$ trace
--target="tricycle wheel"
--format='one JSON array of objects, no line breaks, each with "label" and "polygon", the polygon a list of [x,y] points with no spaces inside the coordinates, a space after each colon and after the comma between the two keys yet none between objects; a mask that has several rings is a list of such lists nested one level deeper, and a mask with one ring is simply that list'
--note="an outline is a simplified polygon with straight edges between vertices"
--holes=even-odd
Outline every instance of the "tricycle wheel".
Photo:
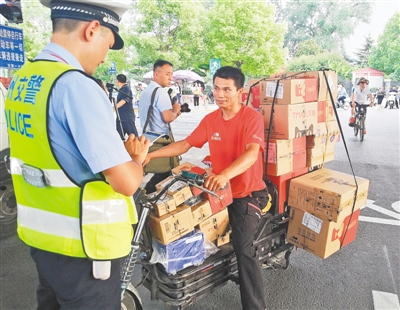
[{"label": "tricycle wheel", "polygon": [[121,310],[133,310],[142,309],[137,307],[136,300],[133,294],[126,290],[125,290],[123,298],[121,302]]},{"label": "tricycle wheel", "polygon": [[4,161],[0,165],[0,239],[8,237],[16,233],[17,223],[17,207],[15,195],[13,186],[11,176],[8,172]]}]

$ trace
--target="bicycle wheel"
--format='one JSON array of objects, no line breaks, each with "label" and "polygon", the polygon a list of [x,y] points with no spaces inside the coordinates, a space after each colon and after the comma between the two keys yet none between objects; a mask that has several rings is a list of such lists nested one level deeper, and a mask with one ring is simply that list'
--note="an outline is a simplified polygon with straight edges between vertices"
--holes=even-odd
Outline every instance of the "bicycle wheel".
[{"label": "bicycle wheel", "polygon": [[364,135],[365,123],[365,119],[366,118],[362,117],[360,119],[360,141],[363,141],[364,139]]},{"label": "bicycle wheel", "polygon": [[353,129],[354,129],[354,135],[357,136],[359,129],[359,121],[357,116],[356,118]]}]

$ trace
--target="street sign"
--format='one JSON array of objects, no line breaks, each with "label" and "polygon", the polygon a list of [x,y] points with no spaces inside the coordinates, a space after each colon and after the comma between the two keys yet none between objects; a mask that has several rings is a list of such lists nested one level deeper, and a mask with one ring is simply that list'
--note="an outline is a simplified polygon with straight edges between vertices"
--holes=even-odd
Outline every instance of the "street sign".
[{"label": "street sign", "polygon": [[109,69],[109,74],[116,74],[116,62],[111,62],[111,67]]},{"label": "street sign", "polygon": [[23,33],[22,29],[13,28],[8,26],[0,25],[0,67],[5,68],[13,69],[17,69],[21,68],[25,61],[24,52],[24,48]]},{"label": "street sign", "polygon": [[213,77],[215,73],[215,71],[219,69],[221,66],[221,60],[218,58],[211,58],[210,61],[210,66],[209,64],[210,72],[210,76]]}]

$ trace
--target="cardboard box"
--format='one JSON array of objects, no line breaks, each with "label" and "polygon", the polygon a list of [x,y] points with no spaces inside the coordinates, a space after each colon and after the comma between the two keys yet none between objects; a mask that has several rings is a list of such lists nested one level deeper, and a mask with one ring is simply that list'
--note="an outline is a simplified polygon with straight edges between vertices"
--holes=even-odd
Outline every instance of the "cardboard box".
[{"label": "cardboard box", "polygon": [[168,274],[174,274],[178,271],[191,266],[203,264],[205,258],[204,235],[201,231],[196,230],[167,245],[162,244],[153,239],[152,241],[153,249],[153,253],[150,262],[153,263],[161,263]]},{"label": "cardboard box", "polygon": [[[289,140],[284,140],[270,139],[269,144],[268,151],[268,155],[267,174],[270,175],[277,176],[285,174],[297,169],[306,168],[306,137],[302,137]],[[266,149],[265,154],[264,158],[266,158]]]},{"label": "cardboard box", "polygon": [[261,104],[272,104],[274,98],[276,92],[276,99],[275,104],[293,104],[300,103],[317,101],[318,95],[318,79],[311,77],[309,78],[297,78],[280,80],[277,92],[276,91],[276,87],[278,81],[273,79],[260,82]]},{"label": "cardboard box", "polygon": [[[186,185],[186,182],[181,181],[177,181],[171,186],[170,186],[166,192],[169,196],[173,197],[175,201],[176,206],[178,206],[188,199],[193,196],[192,192],[189,186]],[[155,186],[158,192],[159,191],[160,191],[166,186],[174,179],[173,176],[171,176],[160,182]]]},{"label": "cardboard box", "polygon": [[341,221],[354,211],[365,205],[367,200],[369,184],[369,180],[363,178],[357,177],[358,189],[356,201],[354,210],[352,210],[353,206],[354,198],[356,187],[353,175],[348,174],[324,168],[320,169],[292,179],[290,183],[288,205],[306,211],[322,219],[328,219],[337,222]]},{"label": "cardboard box", "polygon": [[205,200],[204,200],[193,206],[191,208],[193,219],[193,225],[195,226],[197,225],[204,220],[212,216],[212,212],[211,207],[209,201]]},{"label": "cardboard box", "polygon": [[206,192],[204,192],[204,198],[209,201],[212,211],[213,215],[217,213],[221,210],[225,208],[233,202],[231,187],[229,182],[228,182],[225,188],[222,189],[215,192],[219,197],[219,198]]},{"label": "cardboard box", "polygon": [[[249,101],[252,107],[258,109],[261,103],[260,94],[260,84],[256,84],[251,90],[250,96],[250,100]],[[249,79],[248,83],[249,87],[249,88],[254,84],[261,80],[262,79]]]},{"label": "cardboard box", "polygon": [[[308,103],[285,105],[279,105],[275,104],[274,107],[271,132],[270,138],[279,139],[291,139],[314,134],[314,129],[317,123],[317,102],[310,102]],[[264,120],[264,125],[266,132],[269,130],[271,110],[272,105],[260,105],[260,112],[263,116]]]},{"label": "cardboard box", "polygon": [[204,233],[204,236],[210,241],[215,241],[218,237],[223,236],[228,232],[230,227],[229,224],[229,217],[227,207],[219,212],[213,215],[207,219],[198,224],[197,228]]},{"label": "cardboard box", "polygon": [[173,211],[159,218],[155,213],[151,213],[148,222],[149,228],[154,239],[163,244],[166,245],[176,240],[194,230],[192,213],[190,207],[186,206],[180,206]]},{"label": "cardboard box", "polygon": [[287,75],[289,76],[295,74],[299,78],[314,78],[318,79],[318,101],[330,101],[328,90],[328,86],[329,84],[334,100],[338,97],[337,96],[338,74],[334,71],[325,71],[326,76],[328,81],[327,85],[324,73],[324,71],[307,71],[309,72],[304,72],[300,73],[296,72],[288,72]]},{"label": "cardboard box", "polygon": [[307,212],[295,208],[291,208],[287,237],[288,242],[313,254],[324,259],[336,252],[351,242],[355,240],[358,224],[360,210],[356,210],[353,214],[348,215],[338,223],[332,222],[328,220],[323,220]]},{"label": "cardboard box", "polygon": [[336,121],[336,117],[335,113],[334,108],[330,102],[327,102],[326,115],[326,120],[327,122],[332,121]]},{"label": "cardboard box", "polygon": [[326,101],[318,101],[318,111],[317,122],[320,123],[324,123],[326,121],[327,117],[327,105]]},{"label": "cardboard box", "polygon": [[[176,209],[176,204],[174,198],[166,194],[165,194],[161,196],[159,200],[155,202],[153,206],[154,206],[155,213],[160,217]],[[148,195],[149,197],[153,197],[160,193],[156,192],[155,192]]]},{"label": "cardboard box", "polygon": [[338,125],[336,121],[332,121],[324,123],[318,123],[316,127],[315,133],[311,136],[307,136],[307,166],[310,167],[321,165],[326,162],[332,161],[334,158],[334,153],[335,143],[340,142],[340,133]]},{"label": "cardboard box", "polygon": [[214,241],[216,246],[219,247],[230,242],[230,238],[231,230],[230,230],[227,232],[222,236],[220,236]]},{"label": "cardboard box", "polygon": [[[246,104],[247,100],[247,99],[249,96],[249,87],[243,87],[243,91],[241,95],[240,97],[239,95],[239,102],[243,104]],[[250,100],[249,98],[249,102],[250,104]]]},{"label": "cardboard box", "polygon": [[308,173],[308,168],[306,167],[307,168],[303,168],[292,171],[283,175],[277,176],[267,175],[267,179],[269,179],[275,186],[278,192],[278,210],[277,210],[279,214],[285,212],[288,201],[288,196],[289,184],[291,179],[304,174]]}]

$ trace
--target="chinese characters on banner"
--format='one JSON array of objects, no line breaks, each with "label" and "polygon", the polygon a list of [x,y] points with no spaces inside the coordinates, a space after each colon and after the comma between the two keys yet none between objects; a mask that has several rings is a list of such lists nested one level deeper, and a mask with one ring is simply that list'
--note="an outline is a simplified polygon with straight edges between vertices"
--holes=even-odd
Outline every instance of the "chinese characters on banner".
[{"label": "chinese characters on banner", "polygon": [[22,29],[13,28],[8,26],[0,25],[0,67],[5,68],[13,69],[17,69],[21,68],[25,61],[24,54],[24,47],[23,34]]}]

